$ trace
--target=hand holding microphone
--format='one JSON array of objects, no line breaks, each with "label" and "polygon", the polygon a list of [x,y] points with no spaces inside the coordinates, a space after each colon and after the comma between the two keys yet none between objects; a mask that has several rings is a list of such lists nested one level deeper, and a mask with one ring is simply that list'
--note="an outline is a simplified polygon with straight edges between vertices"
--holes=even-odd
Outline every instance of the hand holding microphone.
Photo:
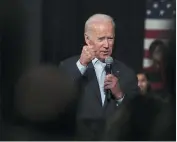
[{"label": "hand holding microphone", "polygon": [[122,98],[123,94],[121,91],[118,80],[118,78],[112,74],[112,65],[113,61],[112,57],[107,57],[105,60],[106,66],[105,71],[106,69],[106,75],[104,83],[104,87],[106,91],[107,99],[109,100],[111,99],[111,95],[112,95],[117,99],[118,99]]}]

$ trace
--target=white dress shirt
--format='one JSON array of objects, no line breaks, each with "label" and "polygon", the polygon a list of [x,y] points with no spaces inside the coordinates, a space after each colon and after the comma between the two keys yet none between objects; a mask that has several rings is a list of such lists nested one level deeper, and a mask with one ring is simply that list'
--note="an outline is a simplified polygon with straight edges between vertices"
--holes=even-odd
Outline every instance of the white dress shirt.
[{"label": "white dress shirt", "polygon": [[[104,83],[105,78],[106,74],[105,69],[106,64],[102,62],[96,58],[92,60],[92,63],[94,67],[98,82],[101,96],[102,102],[102,107],[104,104],[105,98]],[[76,64],[82,75],[84,74],[87,68],[87,67],[82,65],[79,60],[78,62],[77,60],[77,63]],[[116,103],[117,107],[119,103],[121,103],[124,97],[122,98],[118,100],[117,101],[117,105]]]}]

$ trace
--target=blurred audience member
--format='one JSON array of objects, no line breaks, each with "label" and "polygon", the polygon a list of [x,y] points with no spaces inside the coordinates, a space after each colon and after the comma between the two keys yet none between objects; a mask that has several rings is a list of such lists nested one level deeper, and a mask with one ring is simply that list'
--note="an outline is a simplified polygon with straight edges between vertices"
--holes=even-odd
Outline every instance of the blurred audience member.
[{"label": "blurred audience member", "polygon": [[138,81],[138,85],[140,89],[141,93],[141,95],[147,95],[147,94],[150,90],[150,85],[147,75],[146,76],[145,72],[139,72],[137,75]]},{"label": "blurred audience member", "polygon": [[151,89],[149,78],[148,74],[144,71],[140,71],[142,72],[138,72],[137,75],[138,81],[138,85],[140,89],[141,93],[141,95],[145,96],[146,94],[147,98],[149,96],[155,97],[162,100],[163,101],[169,101],[170,97],[171,97],[169,93],[165,90],[163,92],[161,91],[155,91]]},{"label": "blurred audience member", "polygon": [[24,73],[19,80],[16,85],[15,90],[14,104],[15,110],[14,116],[15,115],[14,121],[8,124],[4,137],[4,140],[25,140],[23,141],[32,140],[36,140],[34,141],[43,140],[71,140],[71,137],[74,135],[75,109],[77,105],[75,103],[77,100],[78,95],[77,90],[69,76],[57,67],[50,65],[41,65],[31,69]]},{"label": "blurred audience member", "polygon": [[152,90],[157,91],[162,91],[167,88],[166,87],[165,81],[166,81],[165,73],[166,63],[166,47],[164,43],[160,40],[154,40],[150,46],[149,53],[149,54],[151,61],[152,59],[152,64],[148,67],[145,68],[148,74],[151,87]]}]

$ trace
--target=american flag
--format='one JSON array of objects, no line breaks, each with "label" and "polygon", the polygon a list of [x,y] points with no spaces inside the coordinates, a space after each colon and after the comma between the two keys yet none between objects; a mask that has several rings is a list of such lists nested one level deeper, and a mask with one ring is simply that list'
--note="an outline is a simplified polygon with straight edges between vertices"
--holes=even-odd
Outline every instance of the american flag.
[{"label": "american flag", "polygon": [[155,39],[159,39],[163,41],[165,42],[163,43],[168,43],[168,40],[170,36],[171,32],[174,28],[174,20],[173,20],[176,14],[175,7],[175,1],[171,0],[147,0],[146,9],[145,29],[144,50],[144,55],[143,64],[143,68],[145,68],[151,66],[151,61],[149,58],[149,54],[148,50],[150,46],[150,45]]}]

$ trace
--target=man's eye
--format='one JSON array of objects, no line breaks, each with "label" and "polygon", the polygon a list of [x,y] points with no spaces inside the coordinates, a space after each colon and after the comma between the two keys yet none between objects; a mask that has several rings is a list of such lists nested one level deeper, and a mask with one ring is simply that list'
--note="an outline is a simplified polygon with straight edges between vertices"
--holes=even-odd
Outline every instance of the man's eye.
[{"label": "man's eye", "polygon": [[113,40],[114,38],[113,37],[109,37],[108,40]]},{"label": "man's eye", "polygon": [[102,37],[98,38],[99,41],[103,41],[105,38],[106,37]]}]

